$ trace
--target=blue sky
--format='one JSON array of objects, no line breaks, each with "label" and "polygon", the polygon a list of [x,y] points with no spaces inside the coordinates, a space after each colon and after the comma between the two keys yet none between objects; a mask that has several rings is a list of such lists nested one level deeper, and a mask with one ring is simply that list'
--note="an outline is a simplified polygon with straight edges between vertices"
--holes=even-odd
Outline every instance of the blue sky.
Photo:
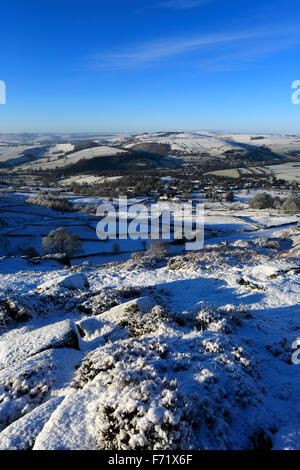
[{"label": "blue sky", "polygon": [[134,132],[171,129],[232,131],[241,132],[275,132],[300,133],[300,106],[291,104],[292,82],[300,78],[300,0],[221,0],[107,0],[64,1],[50,0],[12,0],[1,4],[1,46],[0,79],[7,83],[7,105],[0,105],[0,132],[79,132]]}]

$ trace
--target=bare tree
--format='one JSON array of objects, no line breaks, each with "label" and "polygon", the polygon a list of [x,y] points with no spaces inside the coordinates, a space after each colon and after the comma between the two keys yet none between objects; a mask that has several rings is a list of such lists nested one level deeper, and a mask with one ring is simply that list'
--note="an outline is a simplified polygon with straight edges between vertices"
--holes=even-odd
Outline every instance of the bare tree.
[{"label": "bare tree", "polygon": [[82,243],[80,239],[75,235],[68,231],[63,227],[57,229],[50,232],[47,236],[43,238],[42,243],[43,251],[46,253],[62,253],[70,256],[74,254],[80,250]]}]

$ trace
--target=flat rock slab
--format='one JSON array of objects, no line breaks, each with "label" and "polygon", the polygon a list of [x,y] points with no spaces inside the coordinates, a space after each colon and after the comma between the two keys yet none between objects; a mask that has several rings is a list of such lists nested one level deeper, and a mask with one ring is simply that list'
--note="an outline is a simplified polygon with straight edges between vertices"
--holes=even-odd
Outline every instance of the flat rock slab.
[{"label": "flat rock slab", "polygon": [[54,290],[54,291],[60,288],[71,290],[85,290],[90,287],[87,279],[85,275],[80,273],[74,273],[76,274],[71,274],[57,277],[59,278],[49,280],[39,285],[35,290],[39,293],[48,293]]},{"label": "flat rock slab", "polygon": [[56,348],[70,348],[79,349],[79,346],[76,327],[70,320],[63,320],[65,321],[55,323],[24,334],[11,339],[0,340],[0,370],[11,364],[17,363],[23,361],[27,358],[45,350]]},{"label": "flat rock slab", "polygon": [[96,408],[99,398],[99,393],[104,391],[98,389],[96,384],[92,383],[86,386],[84,390],[75,391],[66,397],[63,402],[59,405],[36,439],[33,450],[95,450],[96,447],[94,439],[95,422],[97,413]]},{"label": "flat rock slab", "polygon": [[0,450],[30,450],[33,446],[36,438],[40,433],[46,423],[50,418],[52,414],[65,397],[54,397],[36,408],[32,411],[11,424],[5,430],[0,433]]},{"label": "flat rock slab", "polygon": [[150,311],[155,305],[154,299],[147,297],[143,297],[134,299],[127,302],[114,307],[108,311],[101,314],[98,318],[104,321],[108,321],[115,324],[119,324],[123,321],[124,317],[127,318],[131,310],[135,310],[141,313],[146,313]]},{"label": "flat rock slab", "polygon": [[141,313],[148,313],[155,305],[155,301],[149,297],[143,297],[134,299],[116,306],[109,310],[97,316],[82,320],[78,323],[78,327],[80,334],[85,341],[91,341],[102,336],[107,340],[114,341],[114,340],[123,339],[128,336],[127,329],[124,329],[123,321],[129,316],[132,309],[140,312]]},{"label": "flat rock slab", "polygon": [[52,393],[56,393],[67,387],[72,379],[76,367],[82,362],[83,352],[67,348],[47,350],[37,354],[15,365],[11,365],[0,371],[0,432],[12,423],[25,415],[49,399]]}]

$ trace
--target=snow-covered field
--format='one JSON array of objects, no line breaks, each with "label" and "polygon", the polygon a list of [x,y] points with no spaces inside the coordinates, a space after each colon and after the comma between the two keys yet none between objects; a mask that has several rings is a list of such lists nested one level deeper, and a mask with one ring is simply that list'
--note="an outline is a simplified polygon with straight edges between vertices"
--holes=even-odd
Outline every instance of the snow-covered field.
[{"label": "snow-covered field", "polygon": [[252,166],[245,168],[229,169],[219,170],[212,172],[208,172],[208,174],[213,174],[222,176],[227,177],[235,178],[239,178],[242,176],[248,177],[247,176],[259,175],[264,176],[273,176],[279,179],[289,182],[300,182],[300,162],[291,162],[277,165],[271,165],[262,167],[260,166]]},{"label": "snow-covered field", "polygon": [[[236,203],[207,203],[205,210],[205,248],[197,252],[182,253],[182,247],[172,247],[167,255],[154,257],[143,252],[141,241],[120,240],[120,253],[113,254],[112,241],[99,242],[95,234],[96,220],[84,213],[63,213],[25,203],[30,194],[3,191],[0,197],[1,246],[0,271],[0,449],[155,449],[300,449],[300,398],[298,352],[300,345],[299,307],[300,301],[298,215],[286,215],[270,209],[256,211],[248,209],[248,201],[256,193],[243,191],[236,193]],[[22,257],[22,250],[32,247],[41,255],[41,238],[62,225],[83,239],[83,258],[67,267],[52,259]],[[64,194],[72,202],[93,203],[93,199]]]},{"label": "snow-covered field", "polygon": [[289,152],[294,150],[300,151],[300,135],[267,134],[231,134],[227,136],[234,141],[238,143],[242,143],[248,145],[260,146],[264,145],[271,149],[273,152],[285,155]]},{"label": "snow-covered field", "polygon": [[121,178],[123,177],[121,176],[108,177],[100,176],[96,176],[80,174],[76,174],[78,175],[71,176],[65,179],[61,179],[59,182],[60,186],[69,185],[74,184],[72,183],[83,184],[101,184],[108,181],[116,181]]},{"label": "snow-covered field", "polygon": [[280,179],[291,182],[292,181],[300,182],[300,164],[296,162],[294,163],[288,163],[280,165],[273,165],[266,167],[270,172],[272,174],[278,179]]}]

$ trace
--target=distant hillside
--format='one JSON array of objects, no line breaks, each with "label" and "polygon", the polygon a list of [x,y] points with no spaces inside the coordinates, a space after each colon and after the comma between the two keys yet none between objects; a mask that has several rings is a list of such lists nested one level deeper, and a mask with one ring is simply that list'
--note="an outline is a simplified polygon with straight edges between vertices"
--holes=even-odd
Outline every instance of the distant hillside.
[{"label": "distant hillside", "polygon": [[144,169],[171,167],[189,163],[216,168],[241,166],[246,162],[257,164],[281,163],[288,159],[300,160],[300,136],[292,135],[281,135],[227,134],[204,132],[171,131],[167,132],[144,133],[139,135],[121,134],[4,134],[0,134],[0,168],[2,172],[44,171],[55,170],[69,168],[73,171],[131,169]]}]

